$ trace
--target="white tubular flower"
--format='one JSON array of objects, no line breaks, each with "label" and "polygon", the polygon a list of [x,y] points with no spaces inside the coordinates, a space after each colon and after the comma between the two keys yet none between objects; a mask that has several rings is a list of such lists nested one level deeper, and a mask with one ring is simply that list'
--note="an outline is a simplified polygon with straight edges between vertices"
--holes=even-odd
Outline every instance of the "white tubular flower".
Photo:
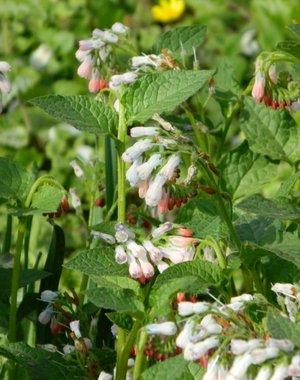
[{"label": "white tubular flower", "polygon": [[215,337],[210,337],[200,342],[193,344],[195,343],[189,343],[185,346],[183,355],[185,360],[189,360],[194,361],[200,358],[204,355],[211,349],[218,347],[219,343],[219,339]]},{"label": "white tubular flower", "polygon": [[165,177],[169,180],[171,180],[174,174],[174,171],[178,166],[180,162],[180,158],[178,155],[174,154],[170,156],[167,162],[158,173]]},{"label": "white tubular flower", "polygon": [[288,371],[288,366],[287,366],[283,364],[279,364],[278,366],[277,364],[274,370],[273,375],[269,378],[267,379],[272,380],[283,380],[287,378],[289,376]]},{"label": "white tubular flower", "polygon": [[143,153],[147,151],[153,147],[153,142],[149,139],[146,139],[138,141],[130,147],[122,154],[122,158],[124,162],[129,163],[131,163],[139,158]]},{"label": "white tubular flower", "polygon": [[260,346],[263,341],[260,339],[253,339],[248,341],[240,339],[232,339],[231,342],[231,352],[235,355],[240,355],[246,352],[246,351],[250,351]]},{"label": "white tubular flower", "polygon": [[158,67],[162,61],[162,60],[159,56],[155,55],[151,54],[153,55],[145,55],[132,57],[131,61],[131,65],[133,69],[136,69],[142,66],[149,66]]},{"label": "white tubular flower", "polygon": [[55,292],[50,290],[46,290],[42,292],[41,293],[40,297],[41,301],[45,302],[52,303],[56,300],[58,296],[57,292]]},{"label": "white tubular flower", "polygon": [[177,330],[176,324],[173,322],[162,322],[164,323],[152,324],[146,325],[146,330],[148,335],[163,335],[172,336],[176,334]]},{"label": "white tubular flower", "polygon": [[75,54],[76,59],[80,62],[83,62],[86,58],[86,57],[90,55],[90,50],[84,51],[80,49],[78,49]]},{"label": "white tubular flower", "polygon": [[271,359],[278,357],[279,353],[280,353],[278,348],[276,347],[269,347],[265,348],[258,348],[251,351],[251,355],[252,363],[258,365],[256,364],[261,364],[266,361],[266,360]]},{"label": "white tubular flower", "polygon": [[194,324],[190,321],[188,320],[185,324],[183,329],[182,330],[178,335],[176,339],[176,346],[177,346],[183,349],[187,346],[188,343],[190,343],[190,331],[192,328]]},{"label": "white tubular flower", "polygon": [[295,347],[293,343],[293,342],[287,339],[278,339],[277,339],[270,338],[265,341],[266,347],[276,347],[283,351],[288,352],[289,352],[293,351]]},{"label": "white tubular flower", "polygon": [[115,247],[115,261],[119,264],[123,264],[127,262],[128,261],[128,257],[123,247],[124,246],[119,245]]},{"label": "white tubular flower", "polygon": [[81,203],[80,199],[77,194],[75,188],[70,188],[69,191],[71,197],[71,201],[72,205],[75,210],[79,209],[81,207]]},{"label": "white tubular flower", "polygon": [[116,243],[116,241],[114,237],[112,235],[104,233],[97,231],[91,231],[91,235],[97,237],[101,238],[103,240],[107,243],[112,245]]},{"label": "white tubular flower", "polygon": [[241,302],[248,302],[253,301],[254,298],[253,295],[247,294],[245,293],[239,296],[232,297],[230,300],[230,303]]},{"label": "white tubular flower", "polygon": [[146,279],[149,279],[153,277],[155,273],[155,271],[153,265],[148,261],[146,257],[142,259],[139,258],[138,260],[142,269],[143,274]]},{"label": "white tubular flower", "polygon": [[194,303],[185,301],[183,302],[178,303],[178,314],[181,316],[187,316],[193,314],[199,314],[204,312],[208,310],[209,306],[209,304],[205,302],[200,302]]},{"label": "white tubular flower", "polygon": [[8,62],[4,61],[0,61],[0,72],[6,73],[7,72],[11,71],[11,66]]},{"label": "white tubular flower", "polygon": [[127,32],[129,28],[123,24],[119,22],[117,22],[112,25],[111,29],[114,33],[121,34],[125,34]]},{"label": "white tubular flower", "polygon": [[160,249],[153,245],[153,243],[149,240],[144,240],[143,243],[144,248],[146,249],[152,262],[155,263],[159,262],[162,258],[162,254],[160,250]]},{"label": "white tubular flower", "polygon": [[127,239],[135,239],[135,233],[127,228],[124,224],[119,222],[115,226],[116,232],[115,236],[117,241],[123,243],[127,241],[129,240]]},{"label": "white tubular flower", "polygon": [[292,377],[299,377],[300,375],[300,355],[296,355],[294,356],[293,357],[291,363],[288,368],[288,375]]},{"label": "white tubular flower", "polygon": [[272,64],[269,69],[269,73],[268,73],[270,78],[273,83],[277,84],[278,79],[276,71],[276,65],[274,64]]},{"label": "white tubular flower", "polygon": [[126,73],[112,76],[109,82],[109,87],[113,90],[118,90],[123,83],[125,85],[133,83],[137,78],[137,74],[133,72],[126,72]]},{"label": "white tubular flower", "polygon": [[158,135],[160,131],[159,128],[155,127],[151,127],[137,126],[139,127],[134,127],[130,129],[130,136],[133,138],[138,138],[148,136],[156,136]]},{"label": "white tubular flower", "polygon": [[69,165],[72,167],[76,176],[76,177],[81,178],[85,177],[84,176],[84,173],[80,166],[78,164],[74,159],[73,161],[71,161]]},{"label": "white tubular flower", "polygon": [[52,307],[48,307],[45,309],[39,314],[38,319],[39,322],[44,325],[49,323],[54,312],[53,308]]},{"label": "white tubular flower", "polygon": [[145,201],[148,206],[153,207],[157,206],[162,197],[163,189],[164,184],[167,182],[167,178],[163,176],[158,173],[150,184],[146,194],[145,197]]},{"label": "white tubular flower", "polygon": [[167,263],[163,261],[160,261],[156,263],[156,265],[158,269],[159,272],[162,273],[168,268],[169,268],[169,264],[167,264]]},{"label": "white tubular flower", "polygon": [[217,362],[219,358],[219,356],[216,357],[216,358],[209,360],[206,371],[202,379],[203,380],[222,380],[226,379],[226,376],[229,370],[221,365],[218,365]]},{"label": "white tubular flower", "polygon": [[[104,33],[104,31],[98,28],[95,28],[92,32],[93,39],[94,38],[100,38],[100,41],[104,36],[105,31]],[[104,46],[104,43],[103,44]]]},{"label": "white tubular flower", "polygon": [[146,162],[142,164],[137,168],[137,172],[140,179],[143,180],[147,180],[150,176],[152,172],[156,167],[162,163],[161,155],[156,153],[157,154],[153,154]]},{"label": "white tubular flower", "polygon": [[71,321],[69,325],[72,332],[73,332],[77,339],[81,338],[80,325],[80,321],[78,320],[74,320],[76,321]]},{"label": "white tubular flower", "polygon": [[164,257],[168,259],[173,263],[176,264],[180,263],[184,261],[185,250],[177,247],[162,247],[160,248],[163,256]]},{"label": "white tubular flower", "polygon": [[157,238],[173,229],[174,227],[173,223],[169,221],[168,221],[161,225],[157,228],[152,231],[152,236],[154,239]]},{"label": "white tubular flower", "polygon": [[0,72],[0,94],[7,94],[11,91],[11,87],[10,83],[6,77]]},{"label": "white tubular flower", "polygon": [[94,49],[95,45],[95,44],[94,40],[90,39],[86,39],[88,40],[80,40],[79,43],[79,50],[84,51],[88,51]]},{"label": "white tubular flower", "polygon": [[113,378],[114,377],[110,374],[104,371],[101,371],[98,377],[98,380],[112,380]]},{"label": "white tubular flower", "polygon": [[272,373],[272,370],[270,366],[265,366],[261,368],[260,369],[257,374],[254,380],[269,380]]},{"label": "white tubular flower", "polygon": [[102,47],[100,47],[99,52],[100,59],[104,62],[106,61],[111,52],[111,50],[112,50],[110,45],[106,45]]},{"label": "white tubular flower", "polygon": [[243,380],[247,377],[244,375],[246,375],[248,368],[252,363],[251,355],[247,352],[242,355],[236,356],[233,363],[231,368],[230,369],[226,378],[226,380]]},{"label": "white tubular flower", "polygon": [[169,236],[168,240],[171,244],[177,247],[183,248],[187,248],[190,245],[197,241],[193,238],[186,237],[180,236],[173,235],[175,236]]},{"label": "white tubular flower", "polygon": [[73,345],[67,344],[63,346],[63,351],[64,355],[67,355],[73,352],[74,350],[75,352],[75,346]]},{"label": "white tubular flower", "polygon": [[114,44],[118,42],[119,41],[119,37],[115,34],[107,30],[105,31],[104,32],[102,38],[103,41],[109,43]]},{"label": "white tubular flower", "polygon": [[147,180],[142,180],[144,181],[140,181],[138,185],[138,192],[139,196],[141,199],[145,198],[147,192],[149,187],[149,181]]},{"label": "white tubular flower", "polygon": [[142,259],[146,259],[146,252],[145,248],[141,245],[137,244],[136,242],[132,240],[128,240],[126,243],[127,250],[128,248],[136,258]]},{"label": "white tubular flower", "polygon": [[90,79],[92,75],[93,64],[93,60],[91,56],[89,55],[86,56],[86,57],[80,65],[77,70],[77,73],[79,77],[87,79]]},{"label": "white tubular flower", "polygon": [[140,157],[138,157],[132,164],[126,172],[126,175],[125,175],[128,182],[129,182],[131,187],[137,187],[141,179],[137,170],[138,168],[142,163],[142,158]]},{"label": "white tubular flower", "polygon": [[271,290],[278,294],[279,293],[292,298],[296,299],[299,292],[299,287],[289,283],[276,283],[272,286]]},{"label": "white tubular flower", "polygon": [[139,279],[141,276],[142,278],[143,272],[141,267],[138,263],[135,258],[132,254],[128,254],[129,269],[129,273],[131,277],[135,279]]}]

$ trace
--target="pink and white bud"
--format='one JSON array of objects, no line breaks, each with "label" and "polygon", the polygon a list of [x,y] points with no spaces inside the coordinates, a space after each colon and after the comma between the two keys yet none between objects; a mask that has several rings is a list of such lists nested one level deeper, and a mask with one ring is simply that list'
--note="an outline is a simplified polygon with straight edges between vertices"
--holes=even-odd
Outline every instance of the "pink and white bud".
[{"label": "pink and white bud", "polygon": [[148,206],[153,207],[157,206],[162,197],[163,189],[163,187],[167,180],[167,178],[159,174],[157,174],[152,182],[151,181],[149,187],[145,196],[145,201]]},{"label": "pink and white bud", "polygon": [[105,32],[102,30],[98,28],[95,28],[92,32],[92,34],[93,38],[97,38],[101,40],[103,37]]},{"label": "pink and white bud", "polygon": [[3,73],[11,71],[11,66],[8,62],[4,61],[0,61],[0,72],[4,72]]},{"label": "pink and white bud", "polygon": [[197,242],[197,240],[196,239],[187,237],[179,236],[173,235],[175,236],[172,236],[168,237],[168,240],[171,245],[181,248],[186,248]]},{"label": "pink and white bud", "polygon": [[163,273],[165,270],[169,268],[169,264],[167,264],[167,263],[163,261],[158,261],[160,262],[156,262],[156,265],[158,269],[159,273]]},{"label": "pink and white bud", "polygon": [[110,374],[104,371],[101,371],[98,377],[98,380],[112,380],[113,378],[114,377]]},{"label": "pink and white bud", "polygon": [[297,355],[293,356],[291,363],[288,367],[288,375],[292,377],[300,377],[300,355]]},{"label": "pink and white bud", "polygon": [[55,292],[50,290],[46,290],[42,292],[41,293],[40,297],[41,301],[45,302],[52,303],[56,300],[58,296],[57,292]]},{"label": "pink and white bud", "polygon": [[149,178],[152,172],[156,167],[162,163],[161,155],[156,153],[157,154],[154,154],[144,163],[140,165],[137,169],[138,174],[141,180],[145,180]]},{"label": "pink and white bud", "polygon": [[163,323],[154,324],[150,324],[146,325],[146,330],[148,335],[161,335],[172,336],[176,334],[177,330],[176,324],[173,322],[161,322]]},{"label": "pink and white bud", "polygon": [[188,316],[192,314],[199,314],[207,311],[208,310],[210,305],[208,303],[204,302],[198,302],[194,303],[185,301],[183,302],[178,303],[178,314],[183,317],[186,316]]},{"label": "pink and white bud", "polygon": [[272,370],[270,366],[263,366],[265,367],[261,367],[256,376],[254,379],[255,380],[269,380],[272,373]]},{"label": "pink and white bud", "polygon": [[148,136],[156,136],[158,135],[160,131],[159,128],[155,127],[148,127],[140,126],[138,127],[134,127],[130,129],[130,136],[133,138],[138,138]]},{"label": "pink and white bud", "polygon": [[286,339],[277,339],[270,338],[265,341],[266,347],[276,347],[283,351],[288,352],[290,352],[294,350],[295,346],[290,340]]},{"label": "pink and white bud", "polygon": [[122,154],[122,158],[124,162],[129,163],[130,163],[136,160],[145,152],[149,150],[153,147],[153,145],[152,141],[148,139],[138,141],[130,147]]},{"label": "pink and white bud", "polygon": [[54,312],[54,311],[52,307],[48,307],[45,309],[39,314],[38,319],[38,320],[41,324],[45,325],[49,323]]},{"label": "pink and white bud", "polygon": [[137,279],[141,278],[143,276],[143,272],[141,267],[138,263],[135,258],[132,254],[128,254],[129,269],[129,273],[132,278]]},{"label": "pink and white bud", "polygon": [[80,62],[83,62],[89,55],[90,57],[90,50],[83,51],[83,50],[78,49],[75,54],[76,59]]},{"label": "pink and white bud", "polygon": [[127,32],[129,28],[123,24],[119,22],[117,22],[112,25],[111,30],[115,33],[119,34],[123,34],[127,33]]},{"label": "pink and white bud", "polygon": [[99,73],[98,69],[95,69],[95,67],[92,71],[91,78],[89,81],[88,86],[89,92],[94,93],[96,93],[100,91],[100,84]]},{"label": "pink and white bud", "polygon": [[123,246],[119,245],[115,247],[115,260],[117,263],[122,265],[128,261],[128,257],[125,250],[124,250]]},{"label": "pink and white bud", "polygon": [[173,263],[176,264],[180,263],[184,261],[184,258],[185,250],[180,248],[174,247],[160,247],[163,257],[167,258],[168,259]]},{"label": "pink and white bud", "polygon": [[288,366],[287,366],[283,364],[277,364],[275,368],[273,374],[270,378],[267,379],[272,380],[282,380],[286,379],[289,375],[288,370]]},{"label": "pink and white bud", "polygon": [[153,277],[155,273],[155,271],[153,265],[146,259],[148,258],[144,258],[142,259],[138,259],[139,262],[142,269],[143,274],[146,279],[149,279]]},{"label": "pink and white bud", "polygon": [[185,360],[187,360],[194,361],[199,359],[204,355],[210,350],[219,346],[219,339],[216,337],[211,337],[197,343],[189,343],[185,346],[183,354]]},{"label": "pink and white bud", "polygon": [[125,85],[133,83],[137,78],[137,74],[133,72],[126,72],[126,73],[112,76],[109,83],[109,87],[113,90],[118,90],[123,83]]},{"label": "pink and white bud", "polygon": [[91,231],[91,235],[102,239],[103,240],[107,243],[112,245],[116,243],[116,241],[114,237],[112,235],[105,233],[97,231]]},{"label": "pink and white bud", "polygon": [[79,77],[87,79],[90,79],[92,75],[93,64],[93,60],[91,56],[89,54],[80,65],[78,68],[77,73]]},{"label": "pink and white bud", "polygon": [[274,84],[277,84],[278,79],[276,71],[276,65],[274,64],[272,64],[269,69],[269,73],[268,73],[271,80]]},{"label": "pink and white bud", "polygon": [[63,351],[64,355],[67,355],[75,351],[75,346],[73,345],[67,344],[63,346]]},{"label": "pink and white bud", "polygon": [[162,258],[162,254],[160,250],[160,249],[153,245],[153,243],[149,240],[144,240],[143,243],[144,248],[146,249],[152,262],[155,263],[159,262]]},{"label": "pink and white bud", "polygon": [[232,339],[231,342],[231,352],[235,355],[240,355],[246,352],[246,351],[250,351],[258,347],[262,344],[263,341],[260,339],[253,339],[248,341],[240,339]]},{"label": "pink and white bud", "polygon": [[251,351],[251,355],[252,363],[257,365],[260,364],[261,364],[267,360],[272,359],[278,357],[278,356],[280,352],[278,348],[276,347],[268,347],[266,348],[257,348]]},{"label": "pink and white bud", "polygon": [[141,245],[137,244],[136,242],[132,240],[128,240],[126,243],[126,246],[135,257],[140,259],[144,259],[148,256],[146,256],[146,252],[145,248]]},{"label": "pink and white bud", "polygon": [[102,37],[101,37],[103,41],[107,43],[114,44],[118,42],[119,41],[119,37],[115,34],[107,30],[105,31],[104,32]]},{"label": "pink and white bud", "polygon": [[73,161],[71,161],[69,165],[73,168],[75,176],[79,178],[83,178],[84,177],[84,173],[80,166],[78,164],[74,159]]},{"label": "pink and white bud", "polygon": [[88,40],[80,40],[79,43],[79,50],[84,51],[92,50],[94,47],[94,40],[90,39],[86,39]]},{"label": "pink and white bud", "polygon": [[179,227],[174,230],[174,234],[181,236],[187,237],[191,237],[193,233],[192,230],[189,229],[183,226],[181,226]]},{"label": "pink and white bud", "polygon": [[141,199],[145,198],[147,192],[149,187],[149,181],[147,180],[143,180],[145,181],[140,181],[138,185],[138,190],[139,196]]},{"label": "pink and white bud", "polygon": [[251,356],[249,352],[247,352],[242,355],[236,356],[230,369],[226,378],[226,380],[243,380],[246,378],[246,374],[250,365],[252,364],[252,360]]},{"label": "pink and white bud", "polygon": [[168,212],[169,210],[168,206],[169,204],[169,195],[168,191],[164,188],[162,190],[162,196],[157,206],[157,210],[162,214],[164,214]]},{"label": "pink and white bud", "polygon": [[265,76],[259,71],[258,71],[255,76],[255,81],[254,85],[252,89],[252,95],[257,101],[261,101],[263,99],[265,91]]},{"label": "pink and white bud", "polygon": [[178,166],[180,162],[180,157],[177,155],[174,154],[170,156],[167,162],[158,173],[170,180],[173,178],[174,172],[174,171]]},{"label": "pink and white bud", "polygon": [[74,320],[76,321],[71,321],[69,325],[72,332],[73,332],[77,339],[81,338],[80,325],[80,321],[78,320]]},{"label": "pink and white bud", "polygon": [[174,224],[172,222],[168,221],[162,224],[157,228],[152,231],[152,237],[155,239],[170,231],[174,228]]},{"label": "pink and white bud", "polygon": [[137,187],[141,179],[138,172],[138,168],[142,163],[142,159],[143,158],[139,157],[135,160],[134,160],[132,164],[126,172],[126,176],[125,174],[127,180],[130,184],[131,187]]}]

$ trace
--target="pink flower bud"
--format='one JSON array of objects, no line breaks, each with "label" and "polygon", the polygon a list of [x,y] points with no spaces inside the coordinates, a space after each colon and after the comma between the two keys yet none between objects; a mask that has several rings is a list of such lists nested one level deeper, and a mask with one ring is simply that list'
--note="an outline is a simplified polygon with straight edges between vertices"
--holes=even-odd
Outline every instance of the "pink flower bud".
[{"label": "pink flower bud", "polygon": [[145,181],[140,181],[138,184],[138,190],[139,196],[142,200],[145,197],[149,187],[149,181],[147,180],[143,180]]},{"label": "pink flower bud", "polygon": [[168,206],[169,196],[167,191],[163,188],[162,192],[162,196],[159,202],[157,207],[159,212],[163,214],[167,213],[169,210]]},{"label": "pink flower bud", "polygon": [[168,221],[163,224],[162,224],[157,228],[152,231],[152,237],[155,239],[166,233],[174,228],[174,226],[172,222]]},{"label": "pink flower bud", "polygon": [[92,70],[91,78],[88,85],[88,88],[91,93],[96,93],[100,91],[100,86],[99,71],[97,69],[93,69],[95,70]]},{"label": "pink flower bud", "polygon": [[77,72],[78,76],[86,79],[90,79],[92,74],[93,65],[93,61],[91,57],[88,55],[81,64],[78,68]]},{"label": "pink flower bud", "polygon": [[263,98],[264,97],[265,85],[265,76],[259,71],[258,71],[255,77],[255,82],[252,91],[252,95],[256,100],[260,102]]},{"label": "pink flower bud", "polygon": [[135,279],[139,279],[143,274],[141,266],[138,264],[136,260],[132,254],[128,254],[129,269],[129,273],[131,277]]},{"label": "pink flower bud", "polygon": [[94,47],[94,43],[92,39],[87,39],[89,40],[80,40],[79,43],[79,50],[83,51],[92,50]]},{"label": "pink flower bud", "polygon": [[153,277],[155,273],[153,265],[146,259],[139,259],[139,262],[142,269],[143,274],[146,279],[149,279]]},{"label": "pink flower bud", "polygon": [[153,243],[149,240],[144,240],[143,243],[143,245],[147,251],[149,255],[152,262],[155,263],[156,263],[162,259],[162,254],[160,250],[160,249],[153,245]]}]

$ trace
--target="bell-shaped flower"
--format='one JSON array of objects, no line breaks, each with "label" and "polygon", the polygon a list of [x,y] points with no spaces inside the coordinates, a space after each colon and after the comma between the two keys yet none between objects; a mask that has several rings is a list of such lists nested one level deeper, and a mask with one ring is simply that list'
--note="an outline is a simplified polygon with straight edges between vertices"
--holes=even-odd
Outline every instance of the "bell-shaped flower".
[{"label": "bell-shaped flower", "polygon": [[174,172],[174,171],[178,166],[180,162],[180,158],[178,155],[174,154],[170,156],[166,164],[160,169],[159,174],[160,174],[170,180],[173,178]]},{"label": "bell-shaped flower", "polygon": [[218,347],[219,343],[219,339],[216,337],[210,337],[198,343],[189,343],[185,346],[183,354],[184,355],[184,359],[187,360],[194,361],[199,359],[204,355],[211,349]]},{"label": "bell-shaped flower", "polygon": [[164,257],[170,260],[172,263],[177,264],[183,262],[184,260],[185,249],[180,248],[176,247],[160,247],[163,257]]},{"label": "bell-shaped flower", "polygon": [[133,83],[137,78],[137,74],[133,72],[127,72],[123,74],[114,75],[110,78],[109,87],[113,90],[118,90],[123,83],[125,85]]},{"label": "bell-shaped flower", "polygon": [[80,65],[77,70],[77,73],[79,77],[87,79],[90,79],[92,75],[93,65],[93,58],[89,55],[86,56],[86,57]]},{"label": "bell-shaped flower", "polygon": [[269,380],[272,373],[272,368],[269,366],[264,366],[260,368],[254,380]]},{"label": "bell-shaped flower", "polygon": [[150,184],[145,197],[146,204],[151,207],[153,207],[157,206],[162,197],[163,189],[163,187],[167,180],[167,178],[158,173]]},{"label": "bell-shaped flower", "polygon": [[73,352],[74,350],[75,352],[75,346],[73,345],[67,344],[63,346],[63,351],[64,355],[67,355]]},{"label": "bell-shaped flower", "polygon": [[100,76],[99,71],[97,68],[93,68],[89,82],[88,86],[89,92],[94,93],[96,93],[100,91]]},{"label": "bell-shaped flower", "polygon": [[80,325],[80,321],[78,320],[73,320],[75,321],[71,321],[69,325],[71,330],[74,334],[77,339],[81,338]]},{"label": "bell-shaped flower", "polygon": [[4,61],[0,61],[0,72],[6,73],[7,72],[11,71],[11,66],[8,62]]},{"label": "bell-shaped flower", "polygon": [[289,375],[288,370],[288,366],[283,364],[277,364],[275,367],[275,368],[272,375],[268,380],[282,380],[286,379]]},{"label": "bell-shaped flower", "polygon": [[162,258],[162,254],[159,248],[155,246],[154,245],[150,240],[144,240],[143,243],[144,248],[146,249],[152,262],[155,263],[159,262]]},{"label": "bell-shaped flower", "polygon": [[140,157],[138,157],[132,164],[126,172],[126,176],[125,174],[127,180],[130,184],[131,187],[137,187],[141,179],[138,172],[138,168],[142,163],[142,158]]},{"label": "bell-shaped flower", "polygon": [[127,262],[128,261],[128,257],[125,250],[124,250],[123,246],[119,245],[118,244],[115,248],[115,261],[119,264],[123,264]]},{"label": "bell-shaped flower", "polygon": [[169,268],[169,264],[168,264],[165,262],[161,260],[162,261],[156,262],[156,266],[157,266],[159,272],[162,273],[168,268]]},{"label": "bell-shaped flower", "polygon": [[115,226],[116,233],[115,236],[117,242],[124,243],[128,241],[130,239],[135,239],[135,233],[129,229],[122,223],[118,222]]},{"label": "bell-shaped flower", "polygon": [[152,126],[147,127],[143,126],[138,126],[130,129],[130,136],[134,138],[138,138],[148,136],[156,136],[158,135],[160,131],[159,128],[155,127],[150,127]]},{"label": "bell-shaped flower", "polygon": [[247,352],[241,355],[237,356],[236,356],[230,369],[226,378],[226,380],[243,380],[246,378],[246,374],[250,365],[252,364],[252,360],[251,356],[249,352]]},{"label": "bell-shaped flower", "polygon": [[247,340],[237,339],[232,339],[231,342],[231,352],[235,355],[240,355],[246,352],[246,351],[250,351],[260,346],[263,342],[261,339],[253,339],[246,341]]},{"label": "bell-shaped flower", "polygon": [[288,368],[288,375],[292,377],[299,377],[300,375],[300,355],[296,355],[292,357],[292,360]]},{"label": "bell-shaped flower", "polygon": [[122,155],[122,157],[123,161],[127,163],[131,163],[136,160],[145,152],[149,150],[153,147],[153,142],[149,139],[145,139],[138,141],[126,150]]},{"label": "bell-shaped flower", "polygon": [[255,76],[255,80],[254,85],[252,89],[252,95],[256,100],[260,102],[263,98],[265,93],[265,83],[266,85],[265,75],[259,71],[258,71]]},{"label": "bell-shaped flower", "polygon": [[128,30],[129,28],[122,23],[120,22],[116,22],[112,25],[111,29],[114,33],[121,34],[125,34]]},{"label": "bell-shaped flower", "polygon": [[129,253],[128,255],[129,269],[129,273],[132,278],[137,279],[141,278],[143,276],[143,272],[141,267],[140,265],[132,254]]},{"label": "bell-shaped flower", "polygon": [[149,178],[152,172],[156,167],[162,163],[161,156],[162,155],[155,153],[157,154],[153,154],[145,163],[139,165],[139,166],[137,169],[138,174],[140,179],[143,180],[145,180]]},{"label": "bell-shaped flower", "polygon": [[55,302],[58,296],[57,292],[55,292],[51,290],[46,290],[42,291],[40,296],[41,301],[51,303]]},{"label": "bell-shaped flower", "polygon": [[138,260],[140,264],[143,274],[146,279],[149,279],[153,277],[155,273],[154,267],[153,266],[148,260],[145,256],[144,258],[138,258]]},{"label": "bell-shaped flower", "polygon": [[138,192],[139,196],[141,199],[145,198],[147,192],[149,187],[149,181],[147,180],[143,180],[138,183]]},{"label": "bell-shaped flower", "polygon": [[157,206],[158,213],[159,212],[163,214],[167,213],[169,210],[169,195],[168,191],[164,188],[162,190],[162,196]]},{"label": "bell-shaped flower", "polygon": [[113,378],[114,377],[110,374],[104,371],[101,371],[98,377],[98,380],[112,380]]},{"label": "bell-shaped flower", "polygon": [[257,365],[260,364],[261,364],[267,360],[272,359],[278,357],[278,356],[280,352],[278,348],[276,347],[267,347],[265,348],[257,348],[251,351],[251,353],[252,363]]},{"label": "bell-shaped flower", "polygon": [[103,240],[107,243],[112,245],[113,244],[117,243],[116,242],[115,238],[111,235],[109,234],[97,231],[93,231],[92,229],[91,234],[91,235],[102,239]]},{"label": "bell-shaped flower", "polygon": [[279,339],[269,338],[265,341],[266,347],[276,347],[280,349],[281,351],[290,352],[294,350],[295,346],[293,342],[287,339]]},{"label": "bell-shaped flower", "polygon": [[161,322],[163,323],[154,324],[150,324],[146,325],[146,330],[149,336],[150,335],[163,335],[172,336],[176,334],[177,330],[176,324],[173,322]]},{"label": "bell-shaped flower", "polygon": [[44,324],[44,325],[49,323],[54,312],[53,308],[52,307],[48,307],[42,311],[39,315],[38,317],[38,321],[42,324]]},{"label": "bell-shaped flower", "polygon": [[136,242],[132,240],[128,240],[126,243],[126,246],[129,251],[134,255],[134,257],[141,259],[145,259],[146,257],[146,252],[145,248],[141,245],[136,243]]},{"label": "bell-shaped flower", "polygon": [[200,314],[206,312],[209,308],[209,304],[205,302],[198,302],[194,303],[186,301],[182,302],[179,302],[178,305],[178,314],[181,316],[188,316],[192,314]]},{"label": "bell-shaped flower", "polygon": [[174,228],[174,224],[172,222],[168,221],[162,224],[157,228],[152,231],[152,237],[155,239],[168,232]]}]

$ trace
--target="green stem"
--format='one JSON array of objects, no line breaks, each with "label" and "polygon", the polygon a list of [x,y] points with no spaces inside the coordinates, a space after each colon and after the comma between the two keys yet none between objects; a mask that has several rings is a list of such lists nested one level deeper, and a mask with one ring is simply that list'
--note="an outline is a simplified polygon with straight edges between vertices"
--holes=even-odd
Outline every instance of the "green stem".
[{"label": "green stem", "polygon": [[20,276],[21,268],[21,255],[23,246],[23,242],[26,226],[26,218],[19,218],[19,223],[17,239],[16,246],[16,250],[14,258],[14,264],[12,277],[11,292],[10,316],[9,323],[8,338],[10,342],[16,342],[17,334],[17,297],[19,285]]},{"label": "green stem", "polygon": [[147,343],[148,336],[145,330],[142,330],[140,334],[137,350],[137,354],[136,356],[134,369],[133,376],[133,380],[137,380],[139,377],[143,369],[144,361],[145,359],[144,352],[146,341]]},{"label": "green stem", "polygon": [[199,129],[196,121],[192,113],[186,108],[184,108],[184,110],[192,126],[195,136],[196,140],[198,145],[202,151],[207,152],[207,140],[205,135],[201,133]]},{"label": "green stem", "polygon": [[12,216],[8,214],[7,213],[6,225],[6,229],[3,242],[2,251],[3,254],[11,252],[10,251],[11,243],[12,225]]},{"label": "green stem", "polygon": [[122,104],[120,103],[119,117],[118,134],[118,139],[120,143],[120,147],[118,153],[117,163],[118,177],[118,221],[124,223],[126,219],[126,192],[125,169],[125,164],[121,157],[125,147],[126,135],[126,129],[125,110]]},{"label": "green stem", "polygon": [[116,184],[115,171],[116,173],[115,167],[115,163],[116,159],[114,141],[109,137],[105,137],[105,169],[106,191],[106,200],[107,210],[108,210],[112,207],[114,199],[115,188]]}]

